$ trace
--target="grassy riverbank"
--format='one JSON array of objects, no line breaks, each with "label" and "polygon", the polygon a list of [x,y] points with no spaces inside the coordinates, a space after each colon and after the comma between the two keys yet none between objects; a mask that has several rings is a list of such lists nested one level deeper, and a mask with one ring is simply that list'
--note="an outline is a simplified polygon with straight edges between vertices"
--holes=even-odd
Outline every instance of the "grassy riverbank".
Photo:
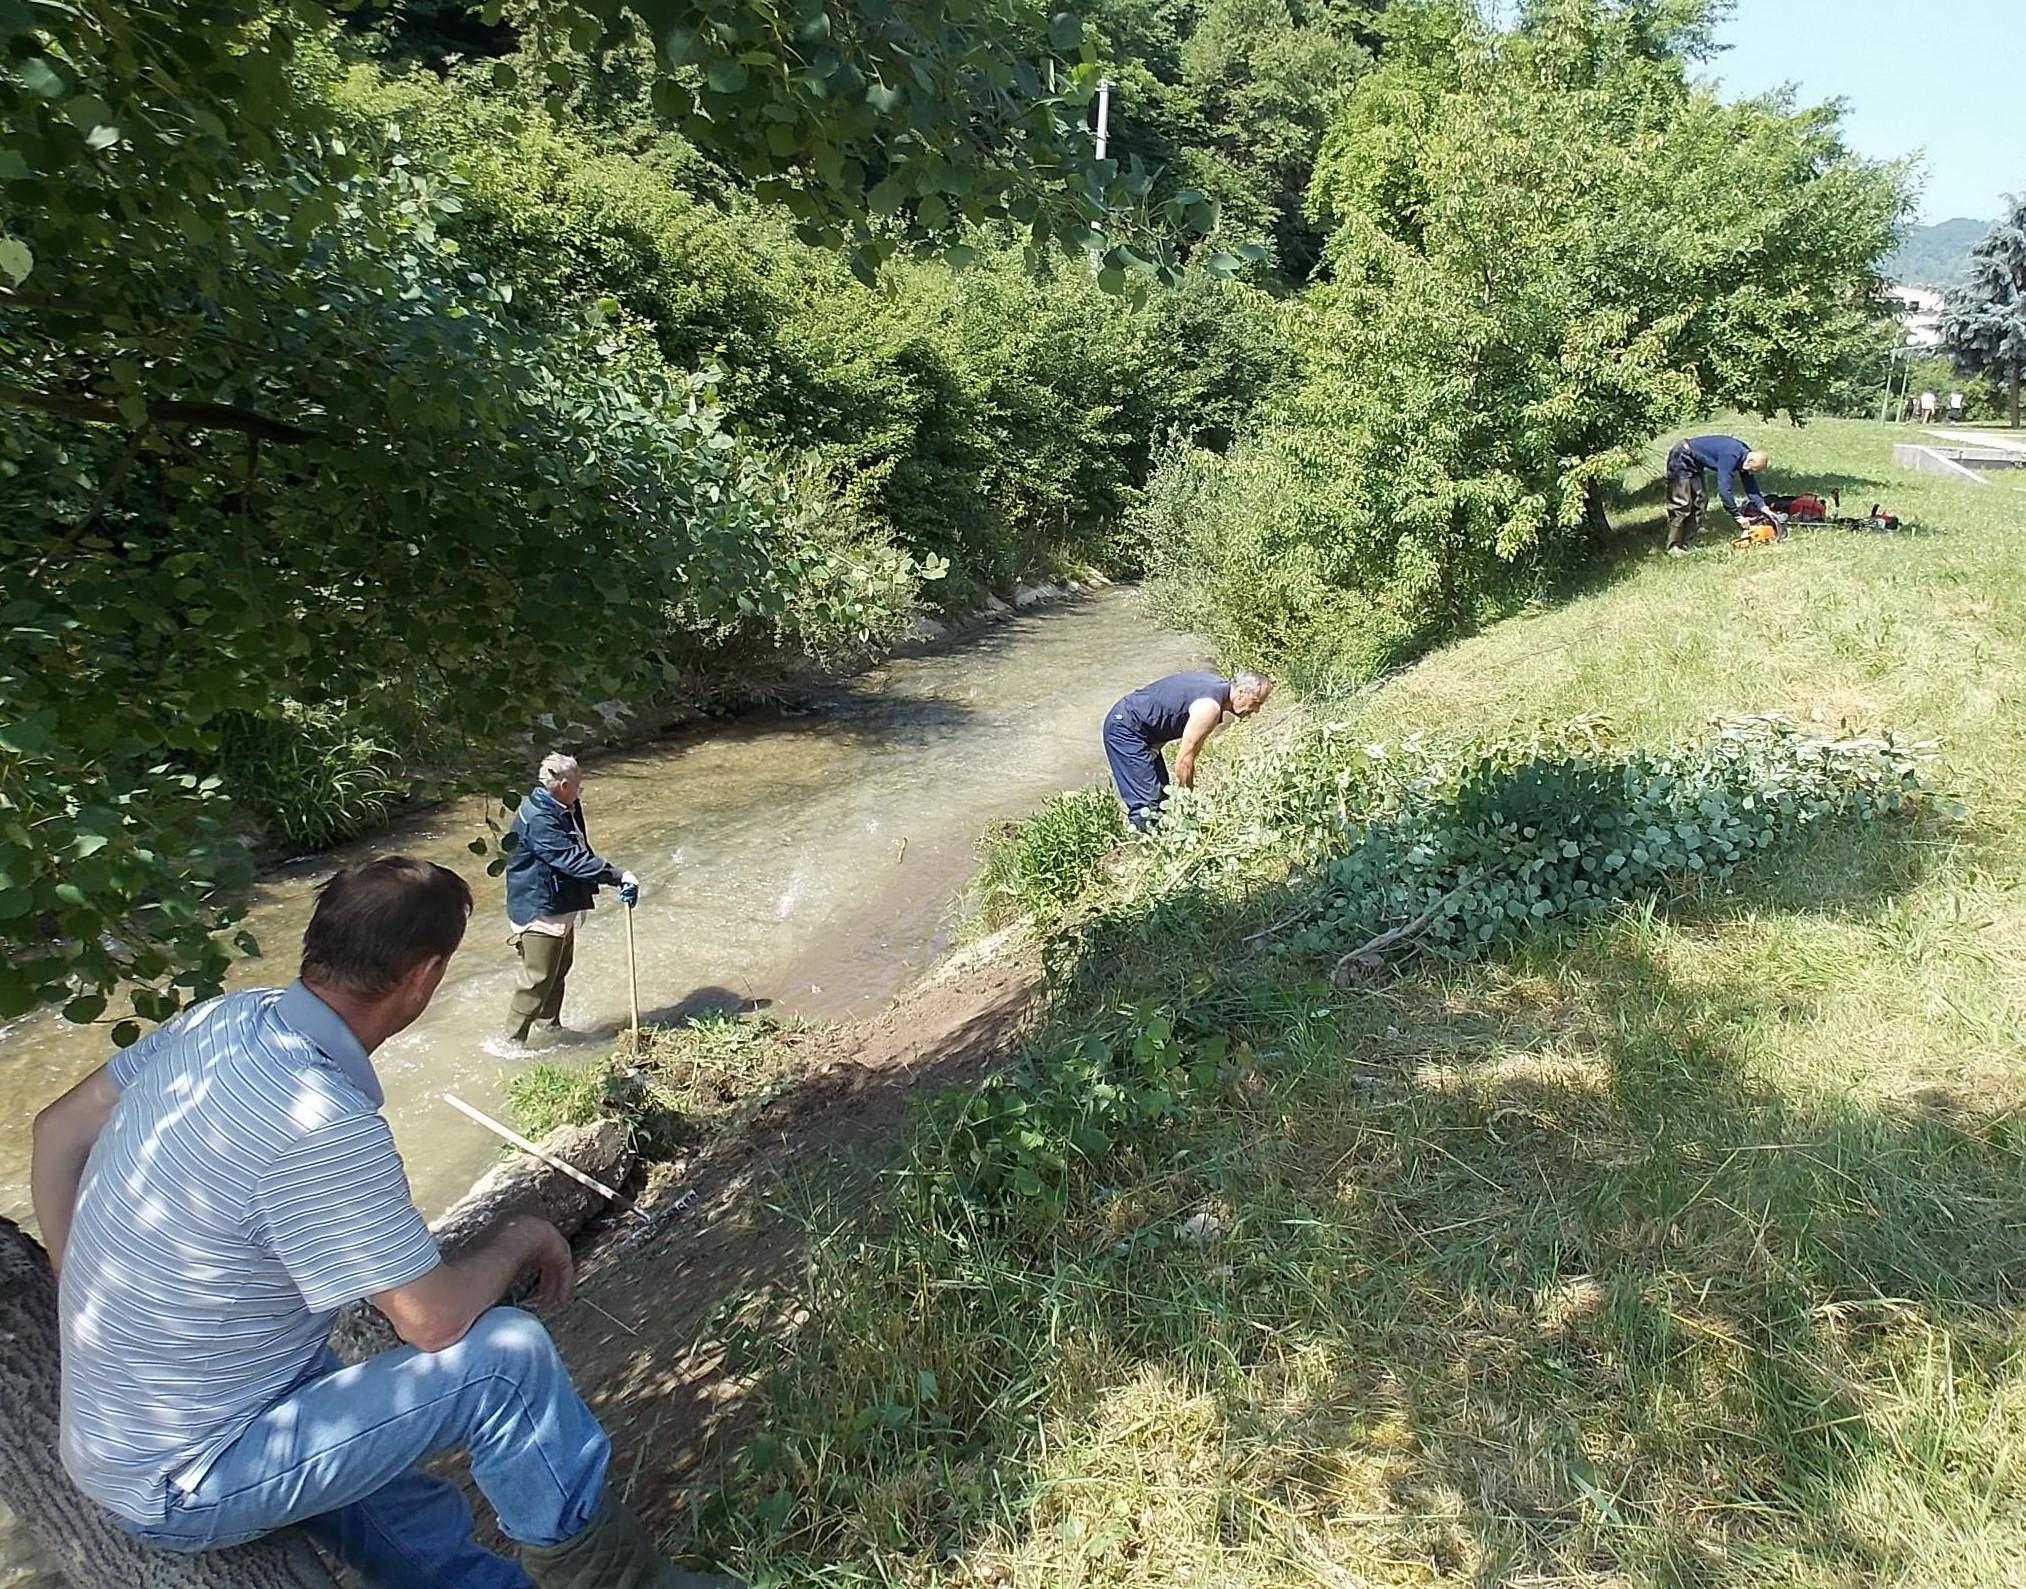
[{"label": "grassy riverbank", "polygon": [[[1051,939],[1053,1017],[1015,1079],[932,1110],[883,1200],[885,1229],[812,1188],[789,1199],[821,1237],[798,1330],[734,1339],[734,1366],[763,1376],[762,1434],[691,1515],[696,1546],[803,1581],[874,1584],[1996,1584],[2015,1581],[2026,1538],[2026,1390],[2014,1296],[2026,1257],[2026,1132],[2020,1118],[2026,948],[2026,495],[1901,474],[1883,429],[1829,422],[1771,435],[1778,484],[1832,484],[1928,525],[1925,536],[1802,530],[1778,549],[1660,559],[1653,486],[1627,510],[1637,537],[1582,590],[1446,649],[1350,701],[1310,704],[1305,722],[1228,735],[1205,798],[1170,835],[1091,888]],[[1622,758],[1694,740],[1716,716],[1773,711],[1824,734],[1934,740],[1936,797],[1875,821],[1827,816],[1753,855],[1721,886],[1676,882],[1579,922],[1507,937],[1471,963],[1411,952],[1350,988],[1282,921],[1301,912],[1318,808],[1362,779],[1368,744],[1510,742],[1540,726]]]}]

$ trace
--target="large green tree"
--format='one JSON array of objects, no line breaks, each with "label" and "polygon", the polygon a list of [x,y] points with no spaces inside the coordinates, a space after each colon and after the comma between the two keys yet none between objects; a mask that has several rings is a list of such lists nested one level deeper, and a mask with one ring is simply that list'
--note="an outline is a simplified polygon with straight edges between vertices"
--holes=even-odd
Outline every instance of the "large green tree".
[{"label": "large green tree", "polygon": [[1305,195],[1322,137],[1357,74],[1368,66],[1380,0],[1350,5],[1316,5],[1293,0],[1100,0],[1087,17],[1105,70],[1117,83],[1111,124],[1114,148],[1157,175],[1157,192],[1219,207],[1218,238],[1264,244],[1274,272],[1293,284],[1309,280],[1319,260],[1323,234],[1306,212]]},{"label": "large green tree", "polygon": [[2026,377],[2026,196],[2009,199],[2006,212],[1972,249],[1960,283],[1947,296],[1942,324],[1943,339],[1966,374],[1993,374],[2008,384],[2010,426],[2020,428],[2022,377]]},{"label": "large green tree", "polygon": [[1717,406],[1801,412],[1827,390],[1878,314],[1875,267],[1906,201],[1904,174],[1852,158],[1838,141],[1836,114],[1765,99],[1727,105],[1694,77],[1713,7],[1587,0],[1539,0],[1508,30],[1487,25],[1472,5],[1437,0],[1388,8],[1380,66],[1359,80],[1323,145],[1311,198],[1329,228],[1332,281],[1306,305],[1303,386],[1229,462],[1185,461],[1163,489],[1168,588],[1192,592],[1189,613],[1245,648],[1309,661],[1361,635],[1359,666],[1499,609],[1600,531],[1599,494],[1658,432]]}]

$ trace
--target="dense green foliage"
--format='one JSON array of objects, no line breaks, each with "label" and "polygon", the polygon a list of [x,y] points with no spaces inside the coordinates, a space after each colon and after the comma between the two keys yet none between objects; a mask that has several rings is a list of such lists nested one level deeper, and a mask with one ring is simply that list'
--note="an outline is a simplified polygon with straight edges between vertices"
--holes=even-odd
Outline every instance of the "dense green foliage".
[{"label": "dense green foliage", "polygon": [[[943,266],[913,265],[899,311],[801,250],[752,307],[785,225],[751,210],[694,228],[657,183],[702,158],[658,136],[613,134],[613,158],[465,95],[439,98],[410,137],[398,113],[424,93],[343,83],[319,6],[218,2],[176,10],[33,2],[0,9],[0,339],[10,371],[0,390],[0,559],[9,573],[0,669],[8,707],[0,774],[0,1016],[54,997],[93,1020],[117,983],[140,984],[136,1013],[156,1015],[222,970],[229,887],[246,876],[250,822],[291,844],[337,836],[385,812],[384,746],[407,768],[435,759],[457,784],[504,785],[498,753],[548,720],[566,737],[603,702],[629,704],[773,657],[846,660],[892,640],[950,551],[980,584],[1102,533],[1138,479],[1155,429],[1228,426],[1241,393],[1186,410],[1206,378],[1179,370],[1160,318],[1239,319],[1208,280],[1160,311],[1140,310],[1077,273],[1050,286],[1002,263],[966,293]],[[980,203],[1055,216],[1056,188],[1082,183],[1049,111],[1023,131],[934,166],[934,183],[976,182]],[[927,100],[874,86],[834,107],[842,147],[917,147]],[[960,77],[1019,34],[1017,16],[946,16],[931,31]],[[849,170],[813,176],[825,230],[871,182]],[[559,91],[597,68],[557,56],[550,9],[535,8],[533,37]],[[765,88],[813,139],[826,113],[803,82]],[[853,401],[810,403],[785,349],[801,351]],[[1069,200],[1087,231],[1115,171]],[[749,157],[744,119],[711,145],[721,162]],[[566,188],[565,228],[541,232],[540,197]],[[912,37],[886,28],[853,40],[855,61]],[[716,393],[722,378],[753,425],[729,428]],[[915,222],[935,232],[931,192],[916,191]]]},{"label": "dense green foliage", "polygon": [[640,152],[548,123],[541,113],[475,74],[446,85],[429,76],[355,73],[344,94],[348,114],[368,124],[397,119],[410,141],[457,154],[461,211],[445,228],[465,250],[518,281],[523,301],[610,311],[644,330],[672,366],[709,363],[724,371],[719,393],[742,435],[813,450],[827,481],[862,520],[918,554],[944,556],[953,570],[940,592],[953,606],[1050,562],[1107,560],[1115,525],[1148,472],[1154,439],[1176,433],[1221,445],[1282,365],[1274,305],[1258,290],[1193,272],[1179,289],[1134,300],[1102,291],[1084,269],[1029,273],[1015,248],[989,247],[962,273],[933,262],[894,264],[877,292],[859,285],[832,255],[796,243],[780,216],[731,194],[709,203],[691,191],[710,182],[693,149],[653,137]]},{"label": "dense green foliage", "polygon": [[1988,230],[1988,222],[1959,217],[1933,224],[1907,228],[1897,244],[1881,263],[1881,274],[1890,282],[1940,289],[1952,288],[1964,273],[1971,248]]},{"label": "dense green foliage", "polygon": [[[529,8],[533,40],[558,109],[574,80],[567,52],[650,45],[648,94],[656,115],[752,181],[758,197],[784,206],[804,241],[844,250],[866,280],[910,238],[939,243],[960,258],[973,250],[962,229],[1003,223],[1023,228],[1033,248],[1093,254],[1114,277],[1141,272],[1175,285],[1182,277],[1175,230],[1206,231],[1217,219],[1177,195],[1155,202],[1151,175],[1136,162],[1095,161],[1082,119],[1101,73],[1079,16],[1014,0],[889,0],[854,6],[809,0],[540,0]],[[1233,270],[1253,251],[1213,256],[1215,269]],[[505,0],[488,0],[486,16],[503,15]]]},{"label": "dense green foliage", "polygon": [[1096,881],[1102,860],[1128,836],[1123,811],[1110,788],[1072,791],[1053,798],[1025,820],[1000,824],[988,831],[980,843],[980,867],[972,889],[982,924],[995,928],[1024,915],[1043,920],[1052,916]]},{"label": "dense green foliage", "polygon": [[1220,214],[1211,240],[1262,243],[1274,268],[1288,281],[1305,282],[1319,265],[1323,235],[1307,212],[1307,189],[1324,133],[1358,73],[1368,64],[1377,4],[1320,5],[1274,0],[1113,0],[1094,9],[1091,20],[1106,70],[1116,83],[1111,124],[1114,150],[1157,173],[1157,192],[1216,203]]},{"label": "dense green foliage", "polygon": [[[1834,114],[1761,101],[1727,105],[1692,77],[1706,10],[1543,0],[1509,33],[1488,28],[1470,7],[1437,2],[1390,8],[1381,64],[1359,80],[1325,140],[1310,199],[1329,226],[1333,280],[1307,297],[1299,327],[1302,382],[1228,458],[1171,455],[1141,521],[1172,610],[1235,650],[1313,679],[1339,669],[1360,676],[1388,657],[1507,608],[1592,545],[1602,529],[1602,490],[1652,434],[1721,403],[1759,411],[1802,410],[1827,395],[1878,319],[1874,266],[1905,203],[1903,173],[1854,160],[1838,144]],[[1731,210],[1709,204],[1719,191],[1752,195]]]},{"label": "dense green foliage", "polygon": [[1349,951],[1397,928],[1415,948],[1453,957],[1474,955],[1542,927],[1578,925],[1618,904],[1700,879],[1719,883],[1738,867],[1822,822],[1867,821],[1899,813],[1923,788],[1915,757],[1888,739],[1846,742],[1805,735],[1779,718],[1751,718],[1726,724],[1704,742],[1668,752],[1609,753],[1588,746],[1527,743],[1489,747],[1452,760],[1419,745],[1380,760],[1368,777],[1401,791],[1346,827],[1320,867],[1307,921],[1286,940],[1294,953]]},{"label": "dense green foliage", "polygon": [[2009,388],[2009,418],[2012,428],[2021,426],[2021,387],[2026,375],[2026,197],[2014,197],[2004,214],[1972,249],[1961,282],[1947,297],[1943,319],[1943,338],[1965,370],[2002,379]]}]

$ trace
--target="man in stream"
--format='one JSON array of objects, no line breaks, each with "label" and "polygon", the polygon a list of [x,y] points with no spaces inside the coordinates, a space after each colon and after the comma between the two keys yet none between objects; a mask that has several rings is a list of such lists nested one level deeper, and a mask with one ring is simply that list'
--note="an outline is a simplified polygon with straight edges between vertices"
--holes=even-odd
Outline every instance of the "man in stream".
[{"label": "man in stream", "polygon": [[1707,435],[1677,442],[1667,454],[1665,469],[1668,491],[1666,517],[1668,555],[1685,555],[1692,546],[1708,496],[1705,473],[1714,471],[1722,503],[1742,529],[1750,522],[1737,500],[1733,484],[1741,480],[1750,506],[1757,514],[1771,516],[1755,476],[1769,467],[1769,455],[1737,438],[1723,435]]},{"label": "man in stream", "polygon": [[[342,870],[320,888],[293,985],[228,995],[191,1007],[118,1055],[37,1116],[31,1177],[34,1208],[59,1281],[62,1460],[77,1486],[140,1538],[174,1552],[222,1548],[298,1523],[373,1589],[733,1589],[671,1567],[606,1485],[609,1443],[539,1322],[498,1301],[529,1270],[541,1305],[561,1305],[572,1286],[572,1252],[553,1224],[527,1216],[506,1219],[465,1253],[446,1262],[411,1199],[370,1054],[423,1013],[464,933],[473,901],[466,883],[446,868],[394,855]],[[479,1547],[463,1494],[417,1465],[455,1447],[468,1447],[471,1476],[522,1553],[519,1564]],[[406,1345],[342,1368],[327,1342],[340,1308],[368,1299]]]},{"label": "man in stream", "polygon": [[1197,756],[1204,742],[1219,727],[1226,712],[1241,720],[1257,711],[1271,693],[1272,681],[1257,672],[1242,672],[1228,679],[1211,672],[1186,672],[1162,678],[1123,696],[1107,713],[1102,738],[1113,779],[1133,829],[1142,833],[1150,827],[1165,801],[1170,780],[1162,747],[1179,739],[1173,781],[1184,788],[1193,788]]},{"label": "man in stream", "polygon": [[583,776],[575,758],[558,753],[543,758],[536,784],[513,818],[505,875],[510,937],[520,959],[520,972],[510,1004],[508,1035],[516,1043],[526,1042],[537,1021],[559,1031],[567,976],[573,961],[577,922],[593,904],[599,885],[617,885],[620,901],[630,908],[638,899],[638,881],[590,849],[581,799]]}]

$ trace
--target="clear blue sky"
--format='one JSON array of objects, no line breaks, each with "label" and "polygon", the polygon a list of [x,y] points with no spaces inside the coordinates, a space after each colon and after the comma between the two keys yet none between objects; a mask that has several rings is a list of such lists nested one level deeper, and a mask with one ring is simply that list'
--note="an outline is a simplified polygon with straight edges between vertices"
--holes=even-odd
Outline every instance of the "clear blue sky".
[{"label": "clear blue sky", "polygon": [[1856,152],[1874,158],[1925,155],[1918,219],[1931,223],[1957,216],[1992,220],[2004,193],[2026,193],[2026,0],[1739,0],[1720,36],[1727,49],[1709,64],[1728,97],[1754,94],[1792,83],[1806,104],[1842,98],[1847,104],[1845,136]]}]

